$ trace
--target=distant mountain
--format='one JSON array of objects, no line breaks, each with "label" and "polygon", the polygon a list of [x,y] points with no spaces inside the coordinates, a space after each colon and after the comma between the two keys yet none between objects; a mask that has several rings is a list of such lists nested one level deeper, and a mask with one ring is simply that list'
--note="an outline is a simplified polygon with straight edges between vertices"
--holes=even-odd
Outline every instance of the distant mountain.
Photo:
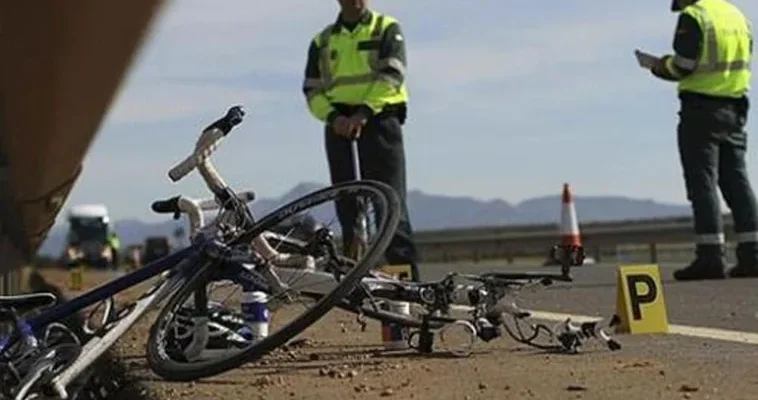
[{"label": "distant mountain", "polygon": [[[545,224],[559,221],[561,209],[561,195],[545,196],[526,200],[514,205],[502,200],[483,200],[469,197],[428,194],[418,190],[411,190],[408,194],[408,203],[412,221],[416,230],[429,230],[486,226],[498,226],[514,224]],[[688,205],[666,204],[647,199],[636,199],[619,196],[574,196],[579,222],[600,221],[691,215]],[[187,223],[185,217],[176,222],[168,217],[165,222],[147,223],[132,219],[116,221],[115,228],[121,237],[122,245],[142,243],[147,236],[167,236],[172,237],[175,230],[180,227],[186,229]],[[297,185],[279,198],[265,199],[257,199],[251,204],[251,209],[256,216],[261,216],[277,207],[312,191],[325,187],[325,184],[306,182]],[[58,254],[64,245],[66,226],[59,226],[52,229],[39,251],[43,254]],[[314,213],[315,218],[325,222],[335,221],[333,203],[328,203]]]}]

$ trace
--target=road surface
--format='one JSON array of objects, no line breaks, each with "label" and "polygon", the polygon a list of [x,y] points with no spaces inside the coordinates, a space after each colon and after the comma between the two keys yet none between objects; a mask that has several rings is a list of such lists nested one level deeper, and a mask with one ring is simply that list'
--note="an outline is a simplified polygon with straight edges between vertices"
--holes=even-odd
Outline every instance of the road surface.
[{"label": "road surface", "polygon": [[[682,266],[676,265],[660,265],[660,271],[669,320],[673,323],[758,333],[758,279],[729,279],[721,281],[683,282],[674,281],[672,277],[673,271]],[[540,293],[528,297],[536,300],[530,304],[531,307],[547,311],[578,314],[591,316],[608,314],[615,311],[616,280],[617,266],[608,264],[596,264],[572,268],[573,284],[559,284]],[[453,265],[435,264],[425,265],[422,270],[422,279],[438,279],[451,269],[469,273],[479,273],[489,271],[551,271],[556,269],[549,267],[517,267],[491,263],[462,263]]]},{"label": "road surface", "polygon": [[[758,344],[738,343],[733,339],[758,334],[757,296],[758,279],[681,283],[671,282],[672,266],[662,266],[661,270],[670,323],[690,327],[679,334],[655,335],[618,335],[623,349],[612,353],[596,341],[578,355],[547,354],[515,343],[507,338],[477,345],[477,353],[466,359],[448,358],[441,355],[421,356],[413,353],[383,354],[375,352],[381,346],[379,324],[370,323],[367,332],[361,332],[352,315],[335,310],[300,336],[311,341],[306,347],[284,351],[263,364],[251,364],[219,376],[191,383],[163,382],[148,370],[144,358],[146,334],[154,314],[137,324],[118,346],[118,354],[136,379],[158,399],[332,399],[336,398],[463,399],[601,399],[629,398],[662,399],[758,399]],[[580,267],[574,271],[575,283],[569,287],[565,284],[530,295],[521,306],[544,312],[573,314],[583,316],[605,316],[615,312],[615,266],[599,264]],[[482,263],[475,265],[423,265],[422,279],[437,279],[448,271],[477,272],[504,270],[548,270],[542,267],[522,268]],[[728,340],[691,336],[687,332],[702,332],[703,328],[717,328],[721,330],[707,333],[710,337],[729,329]],[[49,272],[47,277],[62,282],[66,277],[59,272]],[[92,282],[102,280],[93,276]]]}]

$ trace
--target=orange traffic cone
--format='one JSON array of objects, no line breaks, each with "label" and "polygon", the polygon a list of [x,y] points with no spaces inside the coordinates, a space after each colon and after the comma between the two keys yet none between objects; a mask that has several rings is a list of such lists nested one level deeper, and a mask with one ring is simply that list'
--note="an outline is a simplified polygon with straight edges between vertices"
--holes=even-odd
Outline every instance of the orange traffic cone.
[{"label": "orange traffic cone", "polygon": [[562,200],[561,227],[561,245],[570,245],[581,246],[582,244],[573,197],[570,189],[568,183],[564,183],[563,187]]}]

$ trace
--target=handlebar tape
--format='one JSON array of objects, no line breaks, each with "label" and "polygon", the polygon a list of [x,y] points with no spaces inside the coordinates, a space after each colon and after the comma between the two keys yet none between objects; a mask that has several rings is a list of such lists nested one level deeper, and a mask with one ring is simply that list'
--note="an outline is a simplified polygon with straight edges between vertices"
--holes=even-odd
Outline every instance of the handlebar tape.
[{"label": "handlebar tape", "polygon": [[203,132],[197,142],[195,152],[170,170],[168,174],[172,181],[176,182],[188,174],[200,164],[206,160],[216,149],[221,139],[225,136],[229,134],[234,127],[242,122],[245,112],[242,106],[237,105],[230,108],[225,115],[204,129]]},{"label": "handlebar tape", "polygon": [[213,128],[203,132],[198,141],[195,151],[184,160],[172,168],[168,174],[170,178],[173,182],[177,182],[188,174],[200,164],[206,160],[216,149],[221,139],[225,136],[223,131],[217,128]]}]

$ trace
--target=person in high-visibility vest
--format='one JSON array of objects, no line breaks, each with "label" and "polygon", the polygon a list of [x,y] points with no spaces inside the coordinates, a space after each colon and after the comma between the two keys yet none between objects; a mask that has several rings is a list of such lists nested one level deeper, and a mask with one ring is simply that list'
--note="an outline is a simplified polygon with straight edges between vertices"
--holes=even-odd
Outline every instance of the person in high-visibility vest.
[{"label": "person in high-visibility vest", "polygon": [[753,42],[750,22],[736,6],[725,0],[672,0],[671,11],[680,12],[673,41],[674,54],[662,57],[651,69],[654,75],[664,80],[677,82],[680,101],[678,133],[678,146],[687,195],[693,209],[696,250],[695,260],[687,267],[674,272],[674,279],[682,280],[721,279],[726,277],[725,240],[719,197],[719,189],[732,213],[737,241],[736,255],[737,265],[728,272],[730,277],[758,277],[758,214],[754,192],[749,181],[745,158],[747,142],[746,124],[749,105],[747,94],[750,88],[751,74],[750,66]]},{"label": "person in high-visibility vest", "polygon": [[111,248],[112,258],[111,265],[113,269],[118,269],[120,265],[120,238],[116,232],[111,232],[107,238],[107,245]]},{"label": "person in high-visibility vest", "polygon": [[[308,109],[312,116],[325,124],[325,145],[332,184],[354,179],[351,154],[351,140],[357,140],[359,151],[362,177],[387,183],[399,193],[403,208],[399,227],[385,255],[389,265],[410,265],[412,279],[418,280],[418,257],[406,203],[406,178],[404,140],[402,127],[406,119],[408,96],[406,85],[406,53],[405,40],[399,21],[394,17],[369,9],[366,0],[339,0],[341,10],[335,22],[325,27],[312,38],[308,51],[303,88]],[[339,202],[337,212],[342,229],[345,248],[352,242],[352,228],[356,213],[356,205]]]}]

